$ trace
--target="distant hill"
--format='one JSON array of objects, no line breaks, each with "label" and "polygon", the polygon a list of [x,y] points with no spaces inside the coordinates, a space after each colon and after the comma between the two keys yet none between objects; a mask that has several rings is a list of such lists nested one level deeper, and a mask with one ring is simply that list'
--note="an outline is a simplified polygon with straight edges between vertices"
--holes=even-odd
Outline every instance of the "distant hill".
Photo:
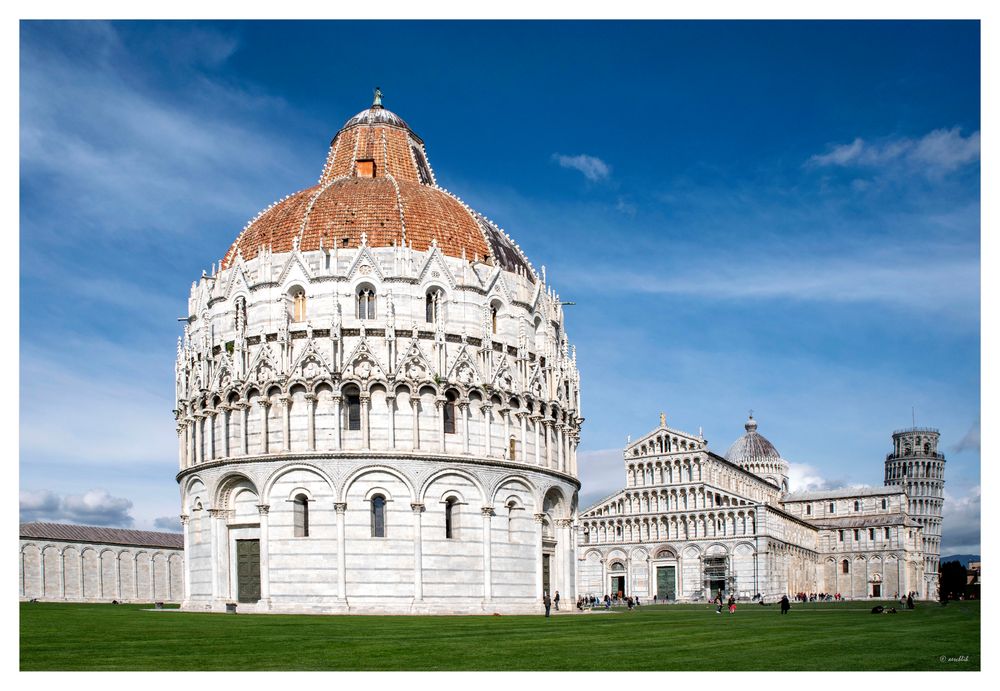
[{"label": "distant hill", "polygon": [[955,554],[957,555],[942,556],[939,563],[943,563],[953,561],[959,561],[963,567],[967,568],[970,561],[974,562],[981,560],[980,555],[974,554]]}]

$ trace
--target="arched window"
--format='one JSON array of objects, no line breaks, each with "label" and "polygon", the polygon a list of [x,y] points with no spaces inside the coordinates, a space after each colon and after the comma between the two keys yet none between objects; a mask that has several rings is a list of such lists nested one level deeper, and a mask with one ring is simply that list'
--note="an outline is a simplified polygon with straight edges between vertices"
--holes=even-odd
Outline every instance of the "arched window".
[{"label": "arched window", "polygon": [[385,515],[385,507],[386,501],[384,496],[377,494],[372,497],[371,502],[371,527],[372,537],[377,537],[381,538],[386,536]]},{"label": "arched window", "polygon": [[292,290],[292,299],[293,305],[292,316],[292,320],[296,322],[306,321],[306,295],[304,289],[297,287]]},{"label": "arched window", "polygon": [[811,505],[806,505],[806,515],[811,515],[812,511],[812,509]]},{"label": "arched window", "polygon": [[506,504],[507,512],[507,519],[508,517],[507,525],[508,541],[513,543],[513,522],[514,512],[516,508],[516,503],[512,500]]},{"label": "arched window", "polygon": [[357,304],[356,315],[358,319],[367,320],[372,320],[376,318],[376,294],[374,288],[366,284],[362,284],[359,288],[356,296],[357,300]]},{"label": "arched window", "polygon": [[347,417],[347,430],[352,431],[360,431],[361,427],[361,406],[360,391],[355,388],[347,392],[344,397],[345,401]]},{"label": "arched window", "polygon": [[930,443],[925,443],[923,449],[924,447],[924,453],[926,454],[930,454]]},{"label": "arched window", "polygon": [[516,439],[513,435],[509,439],[509,445],[508,460],[512,461],[516,460]]},{"label": "arched window", "polygon": [[453,497],[449,497],[446,501],[445,506],[445,535],[446,539],[454,539],[455,535],[454,524],[455,507],[458,501]]},{"label": "arched window", "polygon": [[887,509],[887,500],[886,498],[882,498],[881,503],[881,507],[883,510]]},{"label": "arched window", "polygon": [[443,307],[444,294],[441,289],[436,287],[428,290],[425,299],[425,313],[426,321],[430,323],[436,323],[441,315],[441,311]]},{"label": "arched window", "polygon": [[293,500],[293,533],[295,537],[309,537],[309,519],[308,498],[303,494],[297,494]]},{"label": "arched window", "polygon": [[856,512],[860,511],[860,502],[856,499],[854,502],[854,511]]},{"label": "arched window", "polygon": [[842,561],[842,574],[846,574],[850,573],[850,566],[849,561],[846,559]]},{"label": "arched window", "polygon": [[832,514],[835,513],[835,503],[831,502],[830,501],[828,509],[828,512]]},{"label": "arched window", "polygon": [[456,425],[455,404],[456,396],[454,392],[450,391],[446,395],[446,400],[443,407],[443,417],[444,433],[449,434],[456,434]]},{"label": "arched window", "polygon": [[242,296],[238,296],[235,301],[234,318],[234,329],[238,332],[246,328],[246,299]]}]

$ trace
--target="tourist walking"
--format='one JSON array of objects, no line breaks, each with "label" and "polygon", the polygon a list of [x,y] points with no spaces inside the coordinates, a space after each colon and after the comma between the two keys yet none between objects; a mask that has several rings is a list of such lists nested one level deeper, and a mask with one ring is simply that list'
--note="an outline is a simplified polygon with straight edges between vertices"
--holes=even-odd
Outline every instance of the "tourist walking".
[{"label": "tourist walking", "polygon": [[716,596],[714,602],[717,606],[716,613],[721,615],[723,604],[720,590],[720,594]]},{"label": "tourist walking", "polygon": [[558,589],[555,593],[554,602],[556,612],[557,611],[559,611],[559,607],[560,597]]},{"label": "tourist walking", "polygon": [[914,603],[912,595],[912,593],[908,593],[906,600],[906,605],[907,609],[914,609]]},{"label": "tourist walking", "polygon": [[546,591],[543,598],[543,602],[545,610],[545,617],[550,617],[551,599]]},{"label": "tourist walking", "polygon": [[736,601],[734,596],[730,595],[728,602],[729,610],[730,614],[735,614],[736,608]]},{"label": "tourist walking", "polygon": [[790,607],[790,603],[787,595],[783,595],[780,602],[781,608],[781,614],[784,615],[789,611]]}]

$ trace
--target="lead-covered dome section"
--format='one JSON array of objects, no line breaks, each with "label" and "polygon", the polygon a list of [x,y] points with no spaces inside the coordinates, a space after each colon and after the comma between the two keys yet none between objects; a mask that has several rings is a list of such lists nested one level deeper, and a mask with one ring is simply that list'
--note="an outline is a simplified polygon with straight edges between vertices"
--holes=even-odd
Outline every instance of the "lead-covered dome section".
[{"label": "lead-covered dome section", "polygon": [[751,416],[745,425],[746,433],[737,439],[729,448],[725,455],[726,460],[738,466],[745,467],[755,464],[774,463],[780,463],[784,462],[779,453],[770,441],[757,432],[757,423]]},{"label": "lead-covered dome section", "polygon": [[398,115],[376,104],[349,119],[332,141],[318,184],[290,195],[259,213],[243,230],[222,259],[223,270],[232,266],[238,255],[249,261],[264,247],[278,253],[291,251],[296,245],[303,251],[360,246],[363,233],[369,247],[409,246],[418,251],[427,251],[434,241],[444,254],[470,261],[480,261],[525,275],[533,283],[537,278],[532,266],[515,242],[493,222],[464,204],[458,198],[437,186],[423,142]]}]

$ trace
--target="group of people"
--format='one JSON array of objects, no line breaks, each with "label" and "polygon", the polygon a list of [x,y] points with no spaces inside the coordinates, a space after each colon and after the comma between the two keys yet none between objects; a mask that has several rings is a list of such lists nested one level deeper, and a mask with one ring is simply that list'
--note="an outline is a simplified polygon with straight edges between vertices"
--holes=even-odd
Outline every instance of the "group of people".
[{"label": "group of people", "polygon": [[547,591],[543,593],[543,603],[545,610],[545,617],[550,617],[551,609],[553,603],[556,611],[559,611],[560,594],[558,590],[556,590],[553,598],[550,597]]},{"label": "group of people", "polygon": [[638,596],[625,596],[619,592],[614,595],[606,594],[602,598],[595,595],[582,596],[577,599],[577,609],[582,611],[586,608],[592,609],[599,608],[610,609],[613,605],[618,606],[622,605],[627,606],[630,611],[635,607],[642,606]]},{"label": "group of people", "polygon": [[795,600],[802,602],[831,601],[840,601],[842,598],[839,592],[834,594],[826,593],[808,593],[802,592],[795,595]]},{"label": "group of people", "polygon": [[[735,614],[736,610],[736,600],[735,596],[731,594],[728,599],[727,603],[729,612],[731,614]],[[714,601],[717,606],[716,613],[721,615],[723,604],[722,595],[721,591],[716,597]]]}]

